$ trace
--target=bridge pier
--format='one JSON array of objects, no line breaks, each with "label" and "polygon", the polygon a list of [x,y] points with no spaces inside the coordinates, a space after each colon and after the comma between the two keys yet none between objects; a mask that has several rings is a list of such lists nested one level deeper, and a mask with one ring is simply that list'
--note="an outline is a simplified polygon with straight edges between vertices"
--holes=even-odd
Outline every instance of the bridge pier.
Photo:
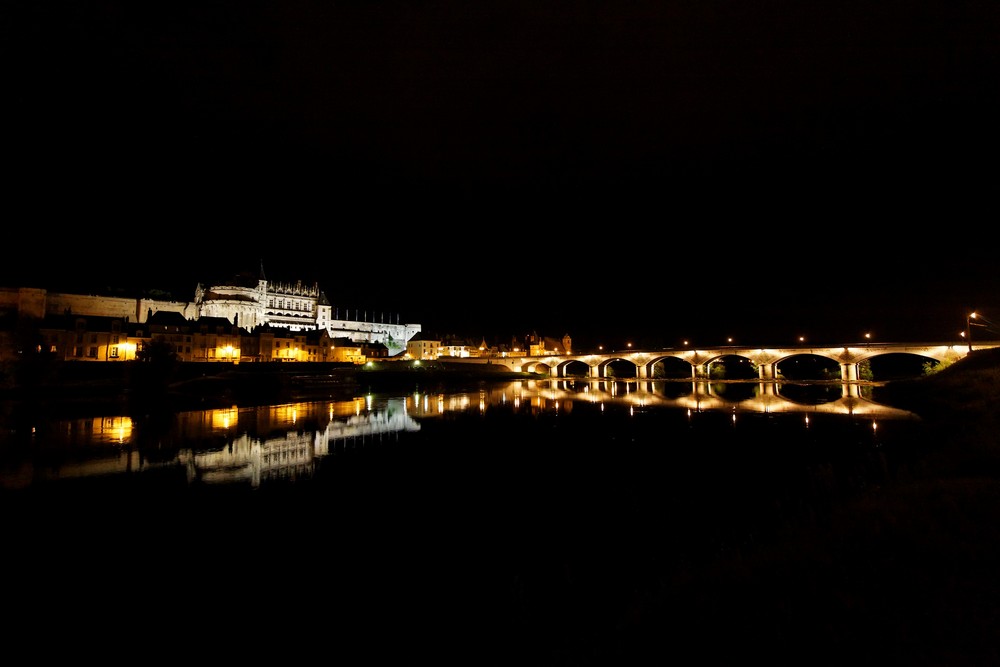
[{"label": "bridge pier", "polygon": [[775,364],[769,363],[760,363],[758,367],[759,369],[759,379],[764,380],[773,380],[775,377]]},{"label": "bridge pier", "polygon": [[856,363],[847,362],[841,364],[841,374],[843,382],[856,382],[858,379],[858,364]]}]

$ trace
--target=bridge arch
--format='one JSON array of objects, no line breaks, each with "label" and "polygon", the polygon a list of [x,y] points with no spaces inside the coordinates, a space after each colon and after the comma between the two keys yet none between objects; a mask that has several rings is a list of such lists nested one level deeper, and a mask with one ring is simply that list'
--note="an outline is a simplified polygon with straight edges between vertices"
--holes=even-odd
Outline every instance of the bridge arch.
[{"label": "bridge arch", "polygon": [[665,355],[650,361],[646,371],[647,377],[655,379],[670,379],[685,380],[694,378],[694,367],[686,360],[676,355]]},{"label": "bridge arch", "polygon": [[561,363],[558,375],[560,377],[577,377],[581,376],[588,377],[592,376],[593,370],[591,366],[582,360],[576,359],[570,359],[565,362]]},{"label": "bridge arch", "polygon": [[520,371],[545,375],[556,376],[558,377],[558,364],[555,366],[541,361],[533,362],[526,360],[526,363],[524,363],[519,367]]},{"label": "bridge arch", "polygon": [[838,379],[842,377],[843,369],[839,361],[827,355],[808,352],[803,352],[787,355],[774,363],[774,377],[789,380],[827,380]]}]

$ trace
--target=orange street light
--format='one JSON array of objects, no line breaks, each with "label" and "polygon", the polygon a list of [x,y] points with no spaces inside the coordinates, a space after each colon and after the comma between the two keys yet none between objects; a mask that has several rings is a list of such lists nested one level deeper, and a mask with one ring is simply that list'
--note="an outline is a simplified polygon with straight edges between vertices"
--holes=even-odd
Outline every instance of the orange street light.
[{"label": "orange street light", "polygon": [[974,311],[967,316],[966,329],[966,338],[968,346],[968,351],[972,352],[971,321],[977,318],[977,313]]}]

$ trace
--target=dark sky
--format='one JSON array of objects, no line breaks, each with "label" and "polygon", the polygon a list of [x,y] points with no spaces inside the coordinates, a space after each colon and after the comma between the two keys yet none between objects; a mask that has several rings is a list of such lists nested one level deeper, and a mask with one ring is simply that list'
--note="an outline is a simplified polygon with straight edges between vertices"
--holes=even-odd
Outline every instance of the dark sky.
[{"label": "dark sky", "polygon": [[781,343],[798,335],[840,341],[870,331],[885,339],[954,337],[971,307],[1000,316],[995,234],[1000,70],[1000,5],[982,2],[771,2],[324,1],[156,3],[15,2],[2,7],[7,163],[13,167],[6,213],[2,284],[109,285],[173,290],[189,300],[197,283],[263,267],[270,280],[318,282],[334,304],[420,324],[429,331],[501,338],[533,331],[587,342],[617,338],[670,346],[685,338]]}]

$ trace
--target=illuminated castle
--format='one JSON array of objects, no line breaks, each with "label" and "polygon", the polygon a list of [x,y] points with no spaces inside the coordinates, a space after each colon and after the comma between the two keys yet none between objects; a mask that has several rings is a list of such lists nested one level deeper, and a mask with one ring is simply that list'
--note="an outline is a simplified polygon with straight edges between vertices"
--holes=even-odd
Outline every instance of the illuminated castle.
[{"label": "illuminated castle", "polygon": [[229,285],[197,286],[192,302],[129,297],[59,293],[37,288],[0,288],[0,311],[14,311],[20,316],[42,318],[48,315],[71,314],[125,318],[135,323],[145,323],[153,314],[161,312],[175,312],[192,321],[202,318],[224,318],[233,324],[249,331],[262,327],[296,332],[326,330],[331,338],[347,338],[354,342],[383,343],[392,355],[405,351],[407,342],[421,330],[421,325],[391,322],[355,311],[353,320],[348,310],[341,319],[339,310],[335,311],[317,284],[305,286],[300,281],[294,284],[235,278]]},{"label": "illuminated castle", "polygon": [[340,317],[339,308],[336,312],[318,284],[308,286],[299,281],[294,284],[268,281],[262,278],[255,281],[235,279],[231,285],[216,285],[206,288],[198,284],[193,304],[199,317],[223,317],[249,330],[262,325],[297,331],[324,329],[333,337],[346,337],[356,342],[384,343],[392,355],[405,350],[407,341],[422,330],[420,324],[403,324],[385,321],[384,315],[368,317],[367,311],[362,316],[356,309],[352,320],[348,311],[345,318]]}]

